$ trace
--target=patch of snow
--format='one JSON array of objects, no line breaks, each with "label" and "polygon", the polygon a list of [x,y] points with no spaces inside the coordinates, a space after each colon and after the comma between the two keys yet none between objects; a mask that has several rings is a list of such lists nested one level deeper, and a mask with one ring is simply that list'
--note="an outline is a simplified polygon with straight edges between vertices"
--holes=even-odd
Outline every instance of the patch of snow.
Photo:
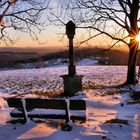
[{"label": "patch of snow", "polygon": [[83,66],[88,66],[97,65],[98,64],[98,60],[88,59],[90,58],[85,58],[81,60],[76,63],[76,65],[77,65],[80,66],[78,65]]},{"label": "patch of snow", "polygon": [[135,92],[140,91],[140,85],[130,85],[130,89],[133,91],[137,91]]}]

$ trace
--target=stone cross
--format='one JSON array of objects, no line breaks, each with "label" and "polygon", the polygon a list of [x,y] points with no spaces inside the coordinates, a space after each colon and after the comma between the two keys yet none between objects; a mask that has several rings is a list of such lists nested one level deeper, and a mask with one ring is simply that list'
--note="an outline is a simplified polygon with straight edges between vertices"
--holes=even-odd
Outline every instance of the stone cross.
[{"label": "stone cross", "polygon": [[69,21],[66,25],[66,35],[68,36],[69,42],[69,59],[68,74],[70,76],[72,76],[76,74],[76,71],[74,63],[73,47],[73,40],[75,33],[75,28],[76,28],[75,24],[71,21]]}]

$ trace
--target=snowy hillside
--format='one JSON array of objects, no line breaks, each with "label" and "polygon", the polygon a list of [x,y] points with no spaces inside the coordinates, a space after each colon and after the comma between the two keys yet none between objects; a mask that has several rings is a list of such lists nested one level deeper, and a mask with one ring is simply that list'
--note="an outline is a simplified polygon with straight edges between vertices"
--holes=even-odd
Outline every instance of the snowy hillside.
[{"label": "snowy hillside", "polygon": [[[10,70],[2,71],[0,73],[0,93],[17,93],[21,94],[26,93],[44,92],[57,91],[62,91],[63,89],[63,81],[61,77],[60,76],[68,73],[68,68],[66,67],[51,67],[51,68],[31,69]],[[126,77],[126,67],[124,66],[77,66],[77,74],[82,75],[84,75],[83,82],[83,87],[86,88],[89,86],[102,85],[106,85],[104,86],[111,85],[116,85],[120,84],[124,82]]]},{"label": "snowy hillside", "polygon": [[130,96],[130,91],[128,87],[122,88],[114,88],[118,85],[121,84],[125,81],[127,68],[124,66],[77,66],[77,74],[84,75],[83,82],[83,92],[77,93],[77,96],[70,98],[77,99],[85,99],[87,108],[86,113],[87,119],[86,123],[82,124],[76,123],[75,124],[71,122],[73,129],[69,132],[62,131],[60,127],[60,122],[56,121],[57,122],[48,121],[37,123],[30,121],[25,124],[10,124],[5,122],[11,119],[9,115],[9,109],[5,100],[3,99],[13,95],[16,96],[20,96],[21,93],[23,97],[38,97],[35,93],[45,93],[52,92],[63,91],[63,81],[60,76],[67,73],[67,67],[57,67],[37,69],[8,70],[0,72],[0,140],[67,140],[131,140],[140,140],[140,107],[139,102],[135,102]]},{"label": "snowy hillside", "polygon": [[[68,66],[69,60],[65,58],[51,58],[47,60],[46,60],[39,58],[34,60],[22,61],[18,61],[4,62],[0,62],[0,70],[15,69],[30,69],[35,68],[39,69],[37,68],[53,67],[59,67]],[[91,57],[89,58],[84,58],[75,60],[75,64],[79,66],[89,66],[98,65],[100,64],[99,60],[100,62],[101,57]],[[101,63],[104,64],[108,64],[108,62],[104,59],[105,60]]]}]

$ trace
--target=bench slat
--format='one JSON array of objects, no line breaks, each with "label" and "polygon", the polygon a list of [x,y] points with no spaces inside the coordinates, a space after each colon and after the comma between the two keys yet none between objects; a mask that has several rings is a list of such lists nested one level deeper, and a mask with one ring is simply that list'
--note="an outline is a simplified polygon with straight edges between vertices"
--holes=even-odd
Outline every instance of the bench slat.
[{"label": "bench slat", "polygon": [[22,105],[21,98],[10,98],[6,100],[8,101],[7,102],[9,107],[22,108]]},{"label": "bench slat", "polygon": [[23,113],[16,113],[12,112],[10,113],[11,117],[17,118],[21,118],[22,117],[23,119],[24,115]]},{"label": "bench slat", "polygon": [[61,109],[65,110],[67,105],[66,104],[65,100],[60,100],[46,99],[25,99],[26,101],[26,108],[27,110],[31,110],[37,108],[52,109]]},{"label": "bench slat", "polygon": [[86,116],[75,116],[71,115],[70,118],[73,122],[76,120],[85,122],[86,120]]},{"label": "bench slat", "polygon": [[86,102],[83,100],[69,100],[70,104],[69,109],[72,110],[86,110]]}]

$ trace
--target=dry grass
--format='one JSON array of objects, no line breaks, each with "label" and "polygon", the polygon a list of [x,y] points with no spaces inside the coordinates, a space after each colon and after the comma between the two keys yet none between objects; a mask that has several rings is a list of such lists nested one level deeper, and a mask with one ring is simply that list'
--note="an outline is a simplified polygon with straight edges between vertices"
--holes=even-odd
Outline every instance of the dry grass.
[{"label": "dry grass", "polygon": [[132,100],[134,101],[130,101],[126,104],[132,105],[130,104],[140,104],[140,100]]},{"label": "dry grass", "polygon": [[63,91],[59,90],[61,91],[55,91],[47,92],[43,92],[37,93],[39,92],[33,93],[36,95],[42,97],[49,98],[53,98],[60,97],[63,93]]},{"label": "dry grass", "polygon": [[115,118],[117,119],[112,119],[105,122],[106,123],[112,123],[110,124],[114,123],[119,124],[123,124],[127,125],[128,124],[128,120],[126,120]]}]

